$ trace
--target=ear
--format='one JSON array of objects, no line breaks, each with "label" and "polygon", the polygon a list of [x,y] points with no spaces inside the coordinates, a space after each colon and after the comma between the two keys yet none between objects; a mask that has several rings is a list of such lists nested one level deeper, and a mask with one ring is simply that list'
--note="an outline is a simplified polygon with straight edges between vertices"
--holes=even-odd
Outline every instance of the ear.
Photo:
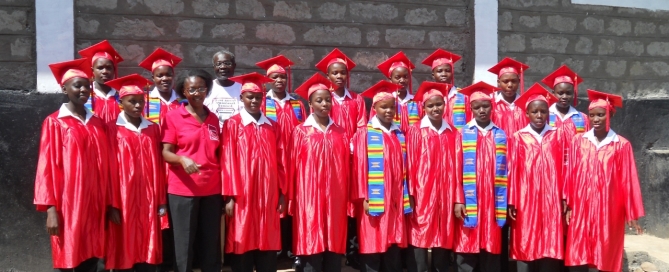
[{"label": "ear", "polygon": [[67,91],[65,85],[61,85],[61,90],[63,94],[67,95]]}]

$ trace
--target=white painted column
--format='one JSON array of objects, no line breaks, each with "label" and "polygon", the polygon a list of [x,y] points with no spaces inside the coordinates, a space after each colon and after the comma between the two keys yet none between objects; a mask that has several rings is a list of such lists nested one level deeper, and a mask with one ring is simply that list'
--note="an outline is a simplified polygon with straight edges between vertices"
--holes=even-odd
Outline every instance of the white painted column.
[{"label": "white painted column", "polygon": [[60,92],[59,87],[53,76],[48,64],[65,61],[72,60],[75,52],[74,38],[74,0],[35,0],[35,6],[36,28],[36,55],[37,81],[37,91],[44,93],[51,93]]},{"label": "white painted column", "polygon": [[486,71],[498,62],[498,0],[475,0],[474,5],[475,37],[475,61],[474,82],[483,81],[497,87],[497,78],[494,74]]}]

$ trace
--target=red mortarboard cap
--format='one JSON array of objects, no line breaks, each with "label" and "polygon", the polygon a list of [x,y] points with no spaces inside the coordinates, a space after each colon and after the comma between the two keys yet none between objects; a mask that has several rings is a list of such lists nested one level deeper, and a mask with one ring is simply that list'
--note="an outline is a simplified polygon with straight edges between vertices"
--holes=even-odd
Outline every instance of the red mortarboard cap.
[{"label": "red mortarboard cap", "polygon": [[89,62],[88,64],[88,59],[84,58],[68,61],[51,64],[49,66],[57,82],[62,86],[68,80],[75,77],[80,77],[88,79],[92,78],[91,71]]},{"label": "red mortarboard cap", "polygon": [[295,90],[296,93],[305,99],[309,99],[310,95],[319,90],[330,90],[331,82],[321,74],[316,73],[312,76]]},{"label": "red mortarboard cap", "polygon": [[527,107],[531,102],[536,101],[543,101],[547,103],[549,107],[558,101],[558,100],[555,96],[539,84],[535,83],[524,93],[519,97],[518,97],[514,103],[518,107],[523,109],[527,109]]},{"label": "red mortarboard cap", "polygon": [[578,90],[577,85],[584,81],[576,73],[567,66],[563,64],[563,65],[547,76],[541,81],[552,89],[558,84],[563,83],[569,83],[574,85],[574,98],[573,105],[576,106],[577,104]]},{"label": "red mortarboard cap", "polygon": [[424,81],[419,87],[415,95],[414,96],[414,100],[419,101],[423,103],[432,97],[439,96],[443,97],[447,96],[451,88],[451,85],[444,83],[430,82]]},{"label": "red mortarboard cap", "polygon": [[101,42],[86,48],[79,51],[79,54],[83,57],[89,59],[91,66],[99,58],[105,58],[111,60],[115,67],[118,63],[123,61],[123,59],[107,40],[104,40]]},{"label": "red mortarboard cap", "polygon": [[485,100],[492,101],[494,92],[500,88],[498,88],[493,86],[482,81],[476,83],[460,90],[459,92],[469,97],[469,101],[471,102],[479,100]]},{"label": "red mortarboard cap", "polygon": [[397,90],[401,88],[401,86],[384,80],[378,82],[360,94],[363,96],[372,99],[372,107],[379,101],[389,99],[394,100],[395,96],[392,94],[398,91]]},{"label": "red mortarboard cap", "polygon": [[250,92],[260,92],[264,93],[263,85],[266,83],[273,82],[273,81],[265,76],[260,74],[256,72],[246,74],[229,78],[232,81],[242,84],[241,93]]},{"label": "red mortarboard cap", "polygon": [[610,130],[610,113],[615,113],[615,107],[622,108],[623,104],[623,99],[621,96],[600,92],[595,90],[587,89],[588,97],[591,102],[589,106],[589,110],[596,108],[602,108],[606,109],[606,113],[607,117],[606,122],[606,131]]},{"label": "red mortarboard cap", "polygon": [[489,69],[488,71],[495,74],[499,77],[505,73],[513,73],[519,75],[519,76],[530,67],[525,64],[508,57],[506,57],[494,66]]},{"label": "red mortarboard cap", "polygon": [[119,98],[122,98],[128,95],[146,94],[145,93],[144,89],[150,86],[152,82],[141,76],[137,74],[132,74],[112,80],[105,83],[107,85],[119,91]]},{"label": "red mortarboard cap", "polygon": [[269,59],[261,61],[256,63],[257,66],[267,71],[266,75],[268,76],[272,73],[281,73],[286,74],[286,69],[294,64],[291,60],[282,55],[278,55]]},{"label": "red mortarboard cap", "polygon": [[386,60],[378,65],[377,68],[388,78],[390,78],[392,72],[395,68],[402,67],[407,68],[410,72],[416,67],[404,53],[400,51],[396,54]]},{"label": "red mortarboard cap", "polygon": [[429,66],[433,69],[438,66],[445,64],[449,64],[453,66],[455,62],[459,61],[461,58],[461,56],[447,51],[439,48],[430,55],[422,61],[422,64]]},{"label": "red mortarboard cap", "polygon": [[139,66],[149,71],[153,72],[157,67],[162,66],[168,66],[173,68],[180,63],[182,59],[161,48],[157,48],[157,49],[141,62],[140,61]]},{"label": "red mortarboard cap", "polygon": [[334,50],[327,55],[320,61],[315,65],[321,72],[327,74],[329,66],[334,63],[342,63],[346,66],[348,71],[350,71],[357,65],[343,53],[339,49],[335,48]]}]

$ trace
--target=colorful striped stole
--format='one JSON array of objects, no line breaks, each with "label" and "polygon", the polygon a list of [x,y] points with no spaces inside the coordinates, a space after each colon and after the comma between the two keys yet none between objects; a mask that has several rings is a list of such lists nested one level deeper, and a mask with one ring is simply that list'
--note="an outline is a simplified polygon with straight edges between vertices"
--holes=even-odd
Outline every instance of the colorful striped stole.
[{"label": "colorful striped stole", "polygon": [[[476,166],[477,146],[478,129],[476,125],[469,127],[462,128],[463,154],[463,185],[465,200],[465,207],[467,215],[464,221],[464,226],[470,228],[478,226],[478,203],[476,186],[477,176]],[[507,200],[507,171],[506,162],[507,140],[504,131],[494,126],[490,132],[494,133],[495,147],[495,179],[494,183],[495,203],[495,214],[497,223],[500,227],[504,226],[506,220]]]},{"label": "colorful striped stole", "polygon": [[[408,119],[408,124],[406,125],[410,126],[420,121],[420,118],[418,109],[418,105],[419,104],[414,101],[409,101],[404,105],[399,104],[401,108],[402,107],[403,107],[407,109]],[[403,110],[398,110],[399,115],[398,113],[394,118],[394,122],[396,125],[401,126],[402,114],[404,114]]]},{"label": "colorful striped stole", "polygon": [[[162,100],[160,98],[156,97],[148,97],[148,103],[146,107],[146,119],[157,124],[160,124],[160,117],[162,104]],[[187,103],[187,99],[176,98],[177,103]]]},{"label": "colorful striped stole", "polygon": [[[277,103],[274,99],[270,97],[266,97],[265,109],[265,113],[266,117],[273,120],[273,121],[277,121],[277,107],[276,103]],[[299,122],[303,122],[303,119],[300,102],[296,100],[289,100],[288,102],[292,108],[295,115]]]},{"label": "colorful striped stole", "polygon": [[455,98],[454,105],[452,111],[452,119],[453,125],[457,128],[455,129],[460,129],[466,125],[467,124],[465,106],[465,95],[461,94],[462,93],[458,93],[453,97]]},{"label": "colorful striped stole", "polygon": [[[571,116],[570,117],[570,118],[575,125],[577,134],[585,132],[585,121],[581,114],[579,113]],[[551,112],[549,114],[549,125],[555,127],[555,124],[557,116],[555,113]]]},{"label": "colorful striped stole", "polygon": [[[368,171],[368,184],[369,214],[372,216],[380,216],[384,211],[385,202],[384,173],[383,144],[383,132],[379,129],[373,128],[371,122],[367,124],[367,149]],[[403,164],[403,212],[406,214],[411,212],[408,190],[408,186],[406,178],[406,146],[404,134],[398,129],[393,132],[397,136],[402,148]]]}]

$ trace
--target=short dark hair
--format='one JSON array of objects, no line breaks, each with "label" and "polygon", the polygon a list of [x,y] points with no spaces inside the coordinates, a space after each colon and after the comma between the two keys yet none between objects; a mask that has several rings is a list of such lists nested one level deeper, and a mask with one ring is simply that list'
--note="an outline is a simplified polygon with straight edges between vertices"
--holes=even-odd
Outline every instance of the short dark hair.
[{"label": "short dark hair", "polygon": [[194,70],[189,70],[181,75],[178,79],[175,86],[175,91],[180,98],[184,99],[183,91],[186,80],[191,77],[198,77],[205,81],[207,88],[207,95],[211,92],[213,85],[213,79],[211,75],[207,72],[201,69],[196,69]]}]

